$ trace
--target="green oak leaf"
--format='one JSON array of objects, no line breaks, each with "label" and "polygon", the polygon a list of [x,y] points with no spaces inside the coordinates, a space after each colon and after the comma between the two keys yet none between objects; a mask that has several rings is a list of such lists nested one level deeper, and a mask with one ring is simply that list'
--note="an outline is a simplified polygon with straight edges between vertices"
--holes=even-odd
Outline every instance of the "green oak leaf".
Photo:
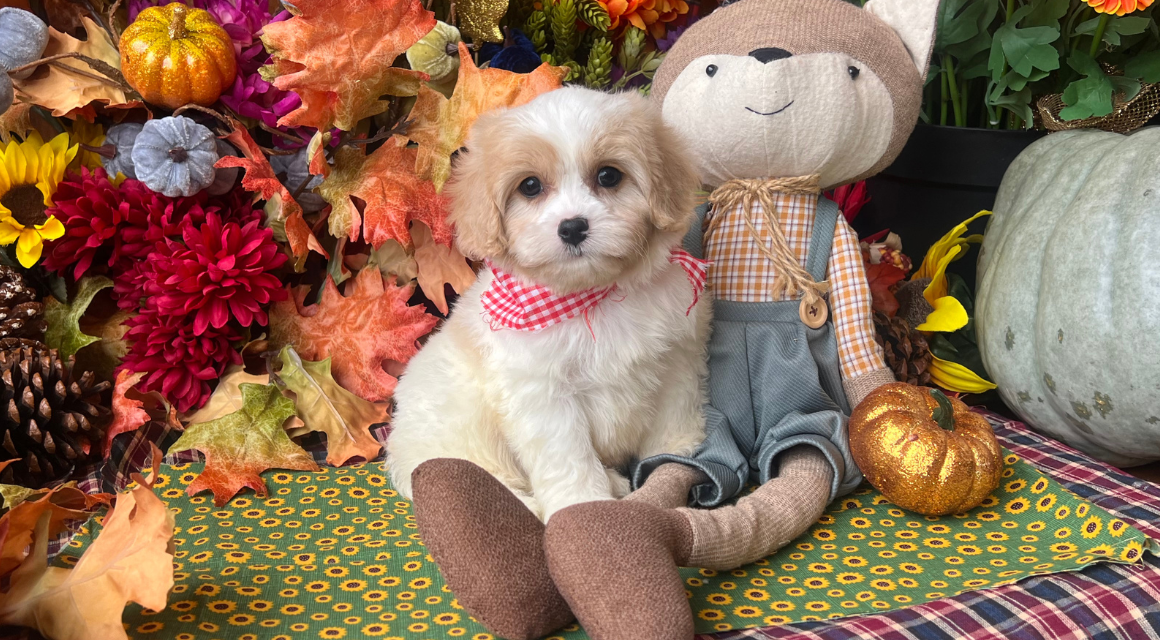
[{"label": "green oak leaf", "polygon": [[1103,71],[1095,60],[1085,52],[1075,49],[1068,58],[1068,65],[1077,72],[1086,77],[1069,84],[1061,95],[1066,106],[1060,113],[1060,117],[1066,121],[1109,115],[1113,109],[1113,96],[1115,89],[1113,83]]},{"label": "green oak leaf", "polygon": [[1160,50],[1135,55],[1125,63],[1124,71],[1126,77],[1133,78],[1148,83],[1153,83],[1160,82]]},{"label": "green oak leaf", "polygon": [[190,496],[207,489],[213,492],[215,506],[222,506],[244,488],[249,487],[261,497],[267,496],[267,487],[260,474],[269,469],[319,471],[318,467],[308,453],[292,441],[283,429],[283,424],[296,413],[295,403],[283,395],[276,385],[241,384],[242,406],[239,410],[208,422],[191,424],[170,448],[168,454],[196,449],[205,455],[205,469],[186,489]]},{"label": "green oak leaf", "polygon": [[58,350],[62,356],[67,358],[86,346],[101,339],[83,333],[79,325],[80,319],[98,292],[113,285],[111,280],[101,276],[84,278],[79,281],[76,294],[71,303],[64,304],[51,297],[47,300],[45,306],[45,317],[48,327],[45,336],[45,344]]},{"label": "green oak leaf", "polygon": [[1003,24],[995,33],[991,50],[989,65],[994,80],[999,81],[1001,74],[1003,61],[1006,60],[1011,69],[1024,76],[1029,76],[1033,69],[1051,71],[1059,68],[1059,54],[1053,43],[1059,39],[1061,33],[1057,27],[1041,26],[1022,28],[1017,26],[1018,22],[1031,13],[1032,6],[1024,6],[1013,13],[1012,19]]}]

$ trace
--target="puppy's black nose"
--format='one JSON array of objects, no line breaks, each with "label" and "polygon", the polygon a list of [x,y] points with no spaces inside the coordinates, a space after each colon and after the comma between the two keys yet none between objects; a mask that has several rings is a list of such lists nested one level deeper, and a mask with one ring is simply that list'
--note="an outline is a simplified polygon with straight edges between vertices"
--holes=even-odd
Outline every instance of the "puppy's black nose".
[{"label": "puppy's black nose", "polygon": [[793,55],[789,52],[780,48],[758,48],[748,54],[764,64],[773,61],[790,57]]},{"label": "puppy's black nose", "polygon": [[574,246],[581,244],[586,238],[589,227],[587,219],[582,217],[574,217],[562,221],[558,227],[558,235],[564,243]]}]

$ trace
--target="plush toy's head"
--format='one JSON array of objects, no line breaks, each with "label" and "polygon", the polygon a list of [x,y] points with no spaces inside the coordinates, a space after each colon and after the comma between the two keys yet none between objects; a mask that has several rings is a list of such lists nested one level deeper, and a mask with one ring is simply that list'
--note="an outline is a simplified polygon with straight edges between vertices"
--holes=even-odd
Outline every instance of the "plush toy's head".
[{"label": "plush toy's head", "polygon": [[819,174],[823,188],[863,179],[891,164],[917,122],[939,0],[869,0],[863,9],[842,0],[741,0],[720,8],[688,29],[669,52],[655,76],[652,98],[662,100],[664,119],[684,133],[699,155],[703,181],[711,187],[736,178],[792,177]]}]

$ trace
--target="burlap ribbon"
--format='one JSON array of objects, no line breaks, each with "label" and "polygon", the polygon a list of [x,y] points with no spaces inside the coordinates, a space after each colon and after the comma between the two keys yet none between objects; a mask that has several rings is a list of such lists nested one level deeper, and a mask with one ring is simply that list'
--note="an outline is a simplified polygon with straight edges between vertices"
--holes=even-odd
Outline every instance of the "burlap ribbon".
[{"label": "burlap ribbon", "polygon": [[[814,305],[829,289],[829,282],[816,282],[800,263],[786,239],[779,223],[775,197],[779,193],[793,195],[815,195],[820,193],[819,175],[797,177],[757,179],[738,179],[727,181],[712,192],[709,201],[715,212],[705,229],[705,239],[709,238],[726,213],[740,207],[743,220],[758,249],[774,266],[776,274],[772,292],[774,299],[800,295],[807,305]],[[766,230],[765,236],[759,233],[754,222],[754,201],[759,202]]]}]

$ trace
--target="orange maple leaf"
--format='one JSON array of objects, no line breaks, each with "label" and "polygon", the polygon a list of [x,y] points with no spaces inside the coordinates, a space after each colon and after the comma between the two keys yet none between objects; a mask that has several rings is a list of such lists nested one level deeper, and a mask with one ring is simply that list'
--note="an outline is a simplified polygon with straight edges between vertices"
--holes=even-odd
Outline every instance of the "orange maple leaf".
[{"label": "orange maple leaf", "polygon": [[302,105],[279,120],[281,126],[307,126],[328,131],[333,125],[344,130],[351,130],[358,121],[385,111],[390,103],[379,99],[384,95],[407,96],[416,94],[428,74],[392,66],[396,58],[435,27],[434,13],[423,9],[421,0],[296,0],[289,8],[296,16],[287,21],[268,24],[264,27],[262,41],[273,56],[273,64],[263,69],[263,76],[280,89],[293,91],[301,97]]},{"label": "orange maple leaf", "polygon": [[144,401],[140,399],[141,393],[133,397],[126,396],[144,376],[145,372],[133,373],[123,369],[117,375],[112,397],[112,422],[107,429],[103,449],[103,456],[107,458],[111,450],[114,437],[125,432],[134,431],[151,420],[151,416],[144,409]]},{"label": "orange maple leaf", "polygon": [[291,441],[283,426],[295,413],[295,402],[284,396],[275,384],[266,386],[244,383],[240,385],[243,403],[239,410],[208,422],[191,424],[169,450],[169,454],[195,449],[205,454],[205,466],[202,472],[186,489],[189,496],[205,490],[212,490],[215,505],[221,507],[245,487],[253,489],[260,498],[267,494],[267,486],[259,474],[271,468],[317,471],[318,467],[309,454]]},{"label": "orange maple leaf", "polygon": [[397,287],[384,281],[377,268],[361,270],[347,286],[348,295],[343,296],[329,277],[325,282],[321,302],[308,308],[302,305],[309,288],[299,287],[292,298],[275,303],[270,310],[270,343],[274,349],[289,344],[304,358],[317,361],[331,358],[334,378],[347,390],[371,402],[382,402],[390,398],[398,380],[384,368],[392,363],[404,364],[418,351],[417,340],[434,328],[438,318],[425,312],[422,307],[406,305],[414,286]]},{"label": "orange maple leaf", "polygon": [[42,515],[49,514],[48,532],[50,536],[54,536],[66,530],[68,523],[87,519],[90,514],[86,511],[89,507],[84,493],[74,487],[63,486],[46,492],[37,500],[28,499],[11,508],[0,520],[0,528],[7,528],[7,535],[0,543],[0,576],[4,576],[20,565],[28,554],[28,548],[32,540],[34,530]]},{"label": "orange maple leaf", "polygon": [[303,218],[303,210],[286,187],[279,181],[260,147],[255,143],[243,124],[230,117],[231,133],[224,137],[243,153],[244,157],[224,156],[214,165],[218,168],[241,167],[246,171],[242,181],[243,188],[259,193],[262,198],[274,204],[276,213],[274,219],[284,223],[285,233],[295,259],[295,270],[301,272],[308,254],[312,250],[329,258],[328,254],[313,234]]},{"label": "orange maple leaf", "polygon": [[461,294],[476,281],[476,275],[463,255],[453,247],[440,246],[433,237],[430,229],[420,222],[416,222],[412,231],[415,244],[414,258],[417,264],[418,271],[417,280],[424,293],[444,315],[448,314],[448,307],[444,286],[450,284],[455,292]]},{"label": "orange maple leaf", "polygon": [[497,108],[518,106],[530,101],[540,94],[559,88],[568,71],[567,67],[554,67],[545,63],[529,74],[520,74],[500,69],[489,68],[481,70],[475,65],[466,46],[461,42],[459,46],[460,66],[454,92],[450,99],[424,85],[409,116],[413,121],[407,129],[407,137],[420,145],[415,170],[420,176],[431,179],[439,191],[450,175],[450,156],[463,145],[470,127],[481,113]]},{"label": "orange maple leaf", "polygon": [[[319,187],[319,192],[332,206],[329,222],[331,234],[337,237],[347,237],[352,241],[358,240],[361,223],[364,240],[376,248],[392,238],[408,249],[413,242],[408,227],[412,220],[422,221],[430,228],[437,241],[450,246],[452,233],[447,221],[445,198],[436,193],[433,183],[416,175],[414,169],[418,150],[405,147],[406,140],[396,135],[368,156],[361,147],[340,147],[335,154],[336,163],[330,174]],[[364,204],[361,217],[352,197],[362,200]]]}]

